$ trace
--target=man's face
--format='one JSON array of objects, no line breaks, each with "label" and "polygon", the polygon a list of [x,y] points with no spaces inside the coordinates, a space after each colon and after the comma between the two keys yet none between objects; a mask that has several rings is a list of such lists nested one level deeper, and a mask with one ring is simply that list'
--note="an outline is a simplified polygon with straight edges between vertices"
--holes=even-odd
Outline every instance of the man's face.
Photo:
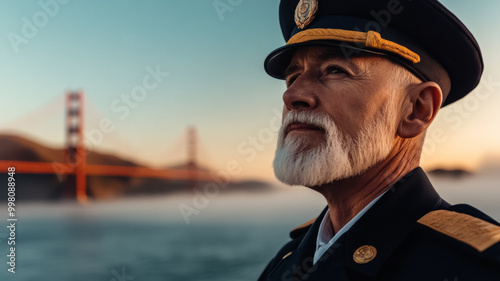
[{"label": "man's face", "polygon": [[378,57],[356,57],[346,60],[336,49],[325,47],[307,47],[297,51],[291,61],[287,71],[287,89],[283,96],[284,103],[283,122],[280,132],[274,165],[275,174],[282,182],[293,185],[315,186],[358,175],[387,157],[394,144],[399,114],[399,107],[402,94],[400,89],[394,85],[394,65],[389,60]]}]

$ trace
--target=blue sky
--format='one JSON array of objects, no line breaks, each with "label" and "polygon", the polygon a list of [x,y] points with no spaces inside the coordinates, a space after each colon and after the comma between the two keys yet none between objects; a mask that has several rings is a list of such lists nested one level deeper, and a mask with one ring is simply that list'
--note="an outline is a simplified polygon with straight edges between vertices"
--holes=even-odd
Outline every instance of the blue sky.
[{"label": "blue sky", "polygon": [[[61,146],[64,142],[64,115],[62,100],[64,92],[69,89],[83,89],[87,97],[86,131],[96,130],[101,119],[110,119],[115,129],[112,133],[104,134],[96,149],[109,151],[122,156],[157,166],[177,161],[184,156],[176,150],[184,150],[180,143],[188,125],[196,126],[203,144],[202,159],[215,169],[222,170],[229,161],[237,161],[242,167],[241,177],[272,178],[271,163],[275,145],[266,135],[276,117],[275,111],[282,109],[281,95],[284,89],[283,83],[267,76],[263,70],[263,60],[270,51],[283,44],[277,17],[278,1],[262,0],[106,1],[60,0],[25,1],[1,0],[0,5],[0,36],[0,91],[3,101],[0,105],[0,132],[18,132],[34,137],[51,146]],[[433,137],[423,164],[428,166],[439,165],[477,167],[486,156],[499,155],[500,127],[496,113],[499,106],[500,74],[498,49],[500,45],[500,36],[493,31],[500,26],[498,15],[500,2],[492,0],[477,2],[448,0],[443,2],[463,20],[476,37],[482,48],[486,66],[485,73],[486,84],[476,96],[472,95],[468,102],[447,108],[433,126],[438,133]],[[122,95],[131,95],[149,73],[148,69],[159,69],[160,73],[167,73],[141,100],[134,103],[134,108],[129,106],[127,115],[116,109],[125,105]],[[25,42],[13,44],[12,38],[26,31],[26,20],[35,25]],[[216,6],[222,3],[228,9],[218,13]],[[256,146],[250,144],[255,137],[260,141]]]}]

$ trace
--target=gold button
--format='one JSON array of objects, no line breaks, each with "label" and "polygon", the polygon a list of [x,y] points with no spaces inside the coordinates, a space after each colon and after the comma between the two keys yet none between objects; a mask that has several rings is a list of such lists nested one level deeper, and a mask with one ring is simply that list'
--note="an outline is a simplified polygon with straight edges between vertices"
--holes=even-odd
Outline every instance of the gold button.
[{"label": "gold button", "polygon": [[365,264],[371,261],[376,257],[377,253],[377,252],[376,248],[370,245],[365,245],[360,247],[354,252],[353,257],[354,261],[359,264]]},{"label": "gold button", "polygon": [[282,259],[284,259],[291,255],[293,253],[291,252],[287,253],[285,256],[284,255]]}]

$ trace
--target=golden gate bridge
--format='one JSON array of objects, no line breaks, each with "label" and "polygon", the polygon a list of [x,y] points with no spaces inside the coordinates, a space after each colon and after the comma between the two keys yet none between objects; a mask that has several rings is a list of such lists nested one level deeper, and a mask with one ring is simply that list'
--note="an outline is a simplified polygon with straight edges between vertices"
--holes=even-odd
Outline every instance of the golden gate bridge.
[{"label": "golden gate bridge", "polygon": [[20,161],[0,160],[0,169],[5,172],[10,167],[15,167],[16,174],[55,174],[59,176],[65,176],[65,190],[74,189],[72,193],[76,193],[76,198],[79,203],[86,203],[88,199],[87,184],[87,176],[114,176],[135,177],[158,178],[176,180],[185,180],[189,181],[191,187],[195,187],[197,181],[213,181],[214,179],[207,170],[199,169],[197,161],[197,135],[195,127],[188,128],[187,152],[188,158],[186,164],[181,168],[173,168],[155,169],[147,167],[137,166],[121,166],[105,165],[87,164],[86,157],[89,152],[85,147],[84,138],[84,93],[81,91],[66,93],[65,101],[66,115],[66,144],[63,163],[32,162],[28,161]]}]

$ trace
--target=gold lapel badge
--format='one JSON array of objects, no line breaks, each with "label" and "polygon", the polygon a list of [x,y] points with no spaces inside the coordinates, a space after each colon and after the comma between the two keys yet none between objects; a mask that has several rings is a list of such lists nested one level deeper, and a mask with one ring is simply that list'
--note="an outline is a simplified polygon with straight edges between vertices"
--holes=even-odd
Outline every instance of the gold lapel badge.
[{"label": "gold lapel badge", "polygon": [[295,22],[297,26],[301,29],[303,29],[309,25],[314,19],[315,16],[318,9],[318,0],[300,0],[300,1],[297,6],[295,12]]},{"label": "gold lapel badge", "polygon": [[360,247],[354,252],[353,257],[354,261],[359,264],[365,264],[371,261],[376,257],[377,253],[377,252],[376,248],[370,245],[365,245]]}]

